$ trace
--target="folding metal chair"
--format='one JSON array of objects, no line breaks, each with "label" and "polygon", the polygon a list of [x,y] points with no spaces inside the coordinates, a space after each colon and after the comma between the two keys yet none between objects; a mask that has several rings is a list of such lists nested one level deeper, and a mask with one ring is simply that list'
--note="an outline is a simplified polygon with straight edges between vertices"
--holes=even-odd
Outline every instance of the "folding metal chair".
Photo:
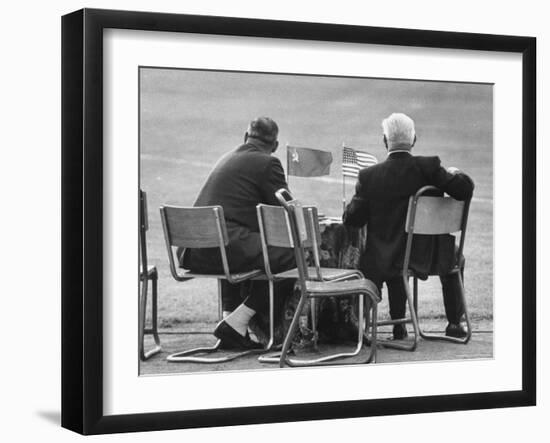
[{"label": "folding metal chair", "polygon": [[[221,294],[221,279],[233,284],[248,280],[263,274],[261,270],[255,270],[233,274],[229,270],[226,248],[229,242],[222,206],[194,207],[178,207],[165,205],[160,208],[161,217],[171,273],[176,281],[182,282],[195,278],[216,278],[218,283],[218,318],[222,319]],[[185,271],[180,274],[177,268],[173,250],[178,247],[189,248],[219,248],[224,272],[223,274],[195,274],[189,271]],[[201,347],[172,354],[166,358],[169,362],[219,363],[230,361],[248,354],[268,351],[270,346],[259,350],[250,350],[234,353],[220,357],[197,356],[197,354],[209,354],[220,350],[221,339],[217,341],[212,347]],[[273,312],[273,300],[270,299],[270,312]]]},{"label": "folding metal chair", "polygon": [[[364,278],[359,270],[344,270],[340,277],[332,281],[320,280],[324,275],[325,268],[314,267],[320,273],[310,278],[310,269],[307,265],[305,249],[316,236],[311,234],[317,229],[311,225],[313,212],[306,207],[307,218],[310,225],[310,234],[308,238],[308,230],[303,209],[297,200],[294,200],[286,189],[280,189],[276,194],[287,216],[284,224],[275,221],[274,217],[263,217],[262,229],[264,229],[263,236],[268,244],[294,248],[297,266],[298,287],[300,291],[300,300],[285,338],[279,358],[280,368],[286,364],[290,366],[308,366],[317,365],[343,358],[357,356],[362,349],[364,338],[364,295],[368,297],[371,304],[371,351],[363,363],[376,362],[377,305],[380,300],[378,289],[374,283]],[[358,336],[357,345],[353,351],[327,355],[313,359],[297,359],[289,358],[288,354],[293,338],[298,326],[300,316],[308,300],[324,297],[341,297],[344,296],[358,296]],[[346,362],[337,362],[331,364],[351,364]],[[272,216],[277,210],[270,209]],[[285,272],[277,275],[284,278]],[[315,324],[317,319],[313,318],[311,323]],[[350,280],[341,280],[344,278],[353,278]],[[265,207],[259,211],[266,211]]]},{"label": "folding metal chair", "polygon": [[[282,206],[274,206],[259,204],[257,208],[257,212],[265,269],[265,277],[269,283],[270,296],[272,294],[275,282],[284,279],[299,279],[298,268],[274,274],[271,269],[268,250],[270,246],[275,247],[294,248],[288,214]],[[363,277],[359,271],[352,269],[326,268],[320,266],[319,247],[321,239],[320,235],[317,208],[313,206],[304,206],[303,210],[306,223],[307,238],[303,242],[304,248],[311,252],[314,266],[308,266],[308,274],[312,280],[323,281],[336,281]],[[315,298],[310,300],[314,346],[317,350],[316,311]],[[260,356],[259,361],[265,363],[278,363],[280,359],[280,354],[267,356]]]},{"label": "folding metal chair", "polygon": [[[470,200],[459,201],[450,197],[424,196],[426,192],[441,191],[433,186],[424,186],[415,195],[410,197],[405,227],[407,238],[402,275],[406,292],[410,315],[410,318],[381,321],[377,325],[413,324],[414,338],[412,344],[399,343],[387,340],[380,340],[385,347],[411,351],[415,350],[420,337],[429,340],[440,340],[465,344],[471,339],[471,326],[467,308],[463,280],[463,271],[464,265],[461,259],[464,245]],[[414,271],[409,268],[410,260],[413,247],[413,238],[415,234],[426,235],[453,234],[460,232],[459,246],[455,258],[455,262],[450,273],[457,274],[460,284],[461,299],[464,307],[464,314],[467,326],[467,335],[463,338],[448,337],[444,335],[427,333],[420,328],[418,317],[418,278]],[[413,291],[412,296],[409,284],[409,277],[413,277]]]},{"label": "folding metal chair", "polygon": [[[147,197],[145,191],[139,190],[139,219],[140,229],[139,233],[141,258],[141,265],[139,277],[141,287],[139,309],[139,356],[142,361],[147,360],[161,351],[160,340],[158,333],[157,311],[158,295],[158,274],[156,266],[148,266],[146,233],[148,228]],[[152,298],[151,303],[152,315],[151,328],[145,328],[148,287],[149,280],[152,282]],[[152,334],[155,342],[155,347],[148,351],[144,351],[144,340],[145,334]]]}]

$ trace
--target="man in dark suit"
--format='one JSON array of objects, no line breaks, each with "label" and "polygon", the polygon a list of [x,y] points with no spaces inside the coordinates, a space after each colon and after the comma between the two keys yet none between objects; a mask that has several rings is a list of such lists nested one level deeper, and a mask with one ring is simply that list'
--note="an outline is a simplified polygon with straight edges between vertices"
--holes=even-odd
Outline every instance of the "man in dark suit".
[{"label": "man in dark suit", "polygon": [[[230,272],[243,272],[256,269],[263,269],[263,258],[256,209],[258,203],[280,205],[274,193],[281,188],[288,188],[282,166],[278,158],[271,155],[278,147],[278,125],[269,117],[261,117],[253,120],[249,125],[244,138],[244,144],[226,154],[218,161],[209,175],[193,206],[219,205],[223,207],[229,240],[227,251]],[[246,282],[235,285],[222,281],[222,303],[225,318],[217,326],[213,334],[222,340],[222,347],[229,349],[234,348],[247,349],[261,347],[258,343],[254,342],[248,337],[247,330],[250,319],[258,312],[268,312],[268,284],[263,281]],[[181,266],[194,272],[203,273],[223,273],[221,256],[217,248],[179,250]],[[292,249],[270,247],[269,252],[270,265],[273,272],[281,272],[292,268],[296,265]],[[275,288],[275,298],[279,299],[292,291],[294,280],[278,282]]]},{"label": "man in dark suit", "polygon": [[[359,227],[367,224],[367,239],[365,252],[361,259],[361,267],[366,277],[375,282],[380,289],[384,281],[388,289],[391,319],[405,318],[406,309],[406,292],[400,272],[402,268],[406,243],[405,222],[409,198],[425,185],[433,185],[457,200],[466,200],[472,196],[474,183],[467,175],[454,168],[444,169],[438,156],[424,157],[410,155],[416,140],[413,120],[403,114],[394,113],[382,122],[383,138],[388,154],[386,161],[360,171],[355,194],[343,215],[344,224]],[[455,260],[455,238],[451,235],[434,236],[414,236],[410,267],[424,280],[429,275],[438,274],[441,278],[445,311],[449,323],[446,329],[446,335],[454,337],[465,337],[466,331],[460,320],[465,311],[461,301],[458,274],[448,274]],[[394,340],[407,337],[405,325],[395,325],[393,329]]]}]

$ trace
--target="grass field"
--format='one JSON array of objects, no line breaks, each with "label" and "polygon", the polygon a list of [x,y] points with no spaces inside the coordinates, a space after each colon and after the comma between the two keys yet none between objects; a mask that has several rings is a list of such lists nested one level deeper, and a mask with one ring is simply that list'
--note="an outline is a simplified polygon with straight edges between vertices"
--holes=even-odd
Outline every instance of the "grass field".
[{"label": "grass field", "polygon": [[[382,161],[385,157],[380,122],[392,112],[404,112],[415,120],[418,141],[413,151],[418,155],[439,155],[444,166],[454,166],[467,172],[476,184],[470,215],[465,251],[467,262],[465,280],[469,309],[474,323],[493,319],[493,192],[492,85],[368,79],[154,69],[142,69],[140,73],[140,145],[141,188],[147,191],[150,227],[148,234],[149,261],[159,269],[159,315],[161,328],[176,328],[182,323],[212,321],[216,318],[216,281],[194,280],[179,284],[170,276],[158,210],[161,204],[191,205],[215,161],[224,153],[240,144],[249,120],[258,115],[270,115],[280,126],[280,147],[276,154],[286,167],[286,144],[332,151],[334,159],[330,176],[319,178],[289,178],[290,189],[305,203],[317,205],[324,214],[340,216],[342,211],[341,151],[343,141],[348,146],[368,151]],[[420,316],[444,319],[439,281],[421,283]],[[348,179],[346,194],[348,202],[353,192],[353,182]],[[385,295],[380,312],[387,313]]]}]

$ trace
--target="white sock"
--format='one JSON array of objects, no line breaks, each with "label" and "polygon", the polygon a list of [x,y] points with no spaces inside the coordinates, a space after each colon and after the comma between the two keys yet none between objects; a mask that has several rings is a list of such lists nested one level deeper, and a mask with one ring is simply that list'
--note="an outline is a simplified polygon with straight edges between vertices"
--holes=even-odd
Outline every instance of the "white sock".
[{"label": "white sock", "polygon": [[256,311],[243,304],[241,304],[230,314],[225,318],[225,322],[243,336],[245,336],[247,331],[249,320],[255,315]]}]

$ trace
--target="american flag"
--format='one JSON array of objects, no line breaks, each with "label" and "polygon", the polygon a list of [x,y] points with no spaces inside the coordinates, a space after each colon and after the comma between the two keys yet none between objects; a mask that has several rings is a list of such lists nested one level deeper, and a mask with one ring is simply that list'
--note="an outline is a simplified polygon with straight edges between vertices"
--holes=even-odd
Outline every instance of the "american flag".
[{"label": "american flag", "polygon": [[342,172],[344,177],[349,177],[356,178],[360,170],[364,168],[372,166],[378,163],[378,160],[372,155],[366,152],[353,149],[354,148],[343,147],[343,153]]}]

